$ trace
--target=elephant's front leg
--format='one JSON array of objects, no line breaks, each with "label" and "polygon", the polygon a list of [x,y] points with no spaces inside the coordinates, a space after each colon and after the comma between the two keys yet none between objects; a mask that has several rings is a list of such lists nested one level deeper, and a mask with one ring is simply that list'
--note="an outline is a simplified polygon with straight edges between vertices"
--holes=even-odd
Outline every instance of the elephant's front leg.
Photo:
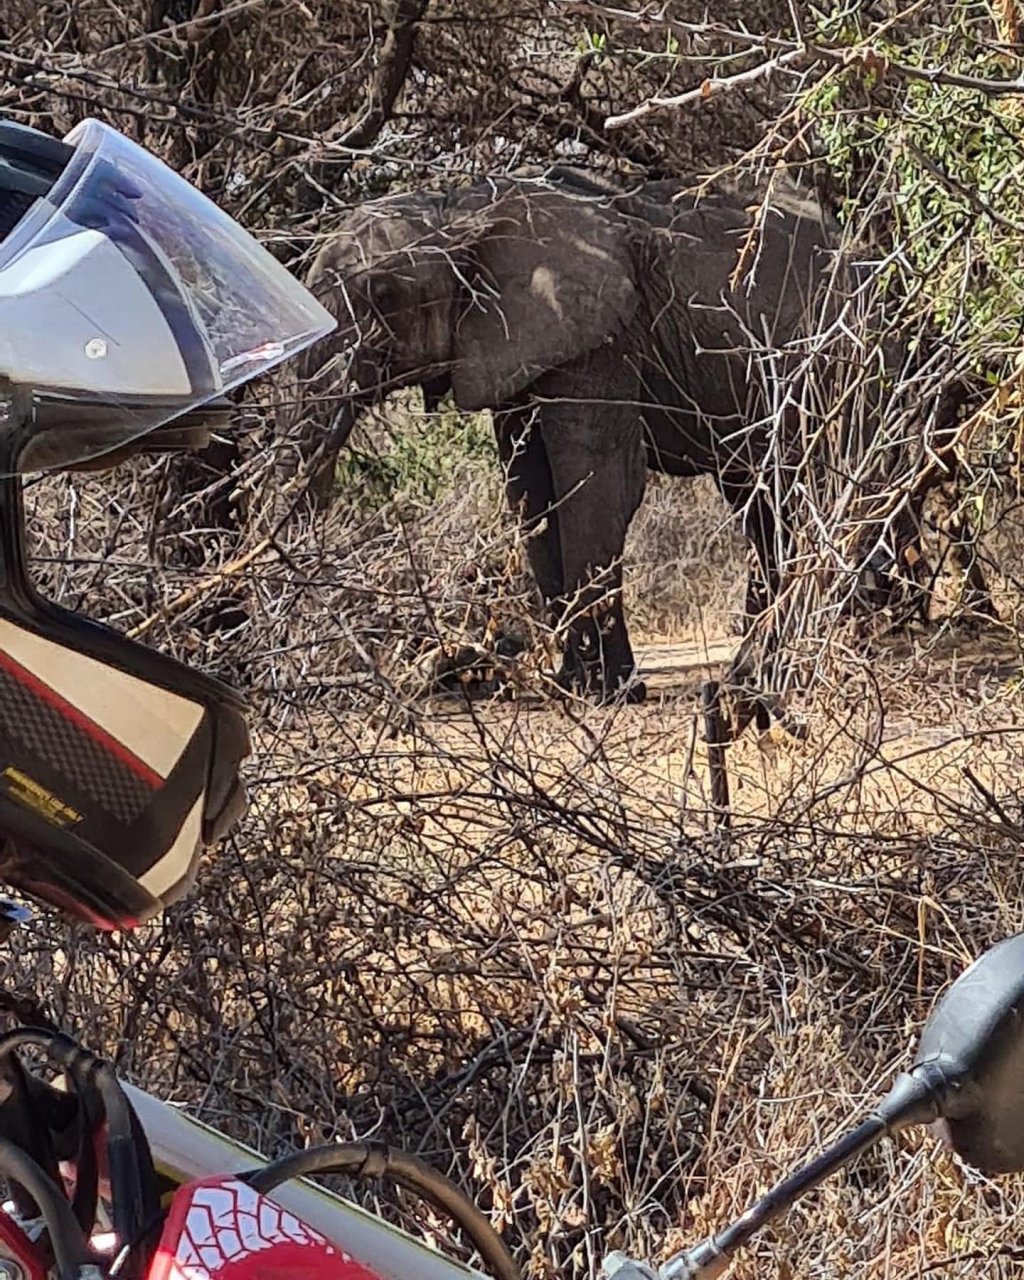
[{"label": "elephant's front leg", "polygon": [[564,589],[560,604],[560,626],[564,634],[564,661],[561,683],[609,699],[625,695],[628,700],[641,701],[645,688],[635,681],[636,665],[625,622],[622,595],[622,558],[628,526],[644,494],[646,462],[640,423],[618,405],[564,401],[542,406],[542,434],[553,483]]},{"label": "elephant's front leg", "polygon": [[506,495],[510,508],[519,514],[526,537],[527,553],[531,569],[547,611],[560,610],[564,589],[559,538],[559,515],[555,502],[553,482],[547,455],[541,435],[538,408],[530,407],[501,410],[494,413],[494,426],[501,462],[504,470]]}]

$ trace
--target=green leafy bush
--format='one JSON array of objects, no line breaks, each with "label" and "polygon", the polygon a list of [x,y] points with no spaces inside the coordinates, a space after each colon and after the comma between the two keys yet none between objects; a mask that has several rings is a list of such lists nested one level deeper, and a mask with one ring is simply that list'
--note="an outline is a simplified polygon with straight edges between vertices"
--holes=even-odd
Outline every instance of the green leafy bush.
[{"label": "green leafy bush", "polygon": [[[827,73],[804,97],[802,109],[812,119],[828,164],[840,187],[843,220],[883,227],[881,249],[890,253],[889,270],[902,276],[940,330],[970,353],[977,369],[993,372],[1019,344],[1024,306],[1024,154],[1019,143],[1024,116],[1024,96],[996,95],[942,81],[952,75],[1007,82],[1019,74],[1019,60],[1004,53],[997,19],[986,4],[932,4],[926,20],[920,17],[883,25],[879,35],[845,9],[841,16],[818,15],[818,39],[864,51],[868,55]],[[934,84],[907,76],[902,67],[940,72]]]},{"label": "green leafy bush", "polygon": [[363,439],[369,438],[368,447],[346,448],[340,457],[336,477],[337,489],[346,501],[372,511],[397,500],[415,505],[434,503],[452,490],[461,475],[478,467],[497,468],[497,451],[488,413],[462,414],[447,402],[430,415],[404,406],[393,411],[385,422],[383,431],[363,431]]}]

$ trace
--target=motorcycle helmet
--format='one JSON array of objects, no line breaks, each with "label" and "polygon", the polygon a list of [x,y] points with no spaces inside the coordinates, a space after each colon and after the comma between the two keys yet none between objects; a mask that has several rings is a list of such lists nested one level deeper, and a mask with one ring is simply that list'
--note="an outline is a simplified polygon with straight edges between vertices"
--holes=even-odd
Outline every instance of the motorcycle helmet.
[{"label": "motorcycle helmet", "polygon": [[231,218],[152,155],[104,123],[89,119],[60,141],[23,126],[0,122],[0,879],[101,929],[131,929],[186,893],[202,849],[220,839],[245,807],[239,768],[250,747],[241,700],[222,683],[39,596],[27,575],[22,480],[27,473],[88,467],[128,452],[191,442],[226,405],[225,393],[289,358],[331,330],[336,322],[305,288]]}]

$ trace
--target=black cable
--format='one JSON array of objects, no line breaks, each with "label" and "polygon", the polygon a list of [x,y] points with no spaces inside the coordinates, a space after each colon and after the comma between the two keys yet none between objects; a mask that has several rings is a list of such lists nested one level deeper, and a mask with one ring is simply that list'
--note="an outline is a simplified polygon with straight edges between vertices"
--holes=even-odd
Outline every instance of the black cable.
[{"label": "black cable", "polygon": [[[94,1141],[95,1133],[102,1115],[97,1115],[96,1094],[90,1074],[89,1058],[72,1039],[60,1031],[43,1028],[20,1027],[0,1036],[0,1057],[14,1055],[19,1047],[30,1045],[44,1048],[66,1071],[78,1100],[78,1151],[76,1161],[76,1184],[72,1204],[72,1211],[84,1232],[90,1233],[94,1224],[98,1205],[99,1180]],[[101,1096],[100,1106],[105,1114],[105,1105]]]},{"label": "black cable", "polygon": [[[92,1184],[94,1167],[92,1102],[98,1093],[107,1121],[114,1229],[123,1242],[138,1241],[146,1235],[160,1209],[155,1177],[144,1177],[139,1155],[144,1151],[150,1176],[152,1163],[145,1135],[109,1063],[82,1049],[70,1036],[46,1029],[20,1028],[0,1036],[0,1059],[24,1045],[43,1047],[69,1073],[80,1105],[79,1158]],[[290,1179],[317,1174],[340,1173],[357,1178],[387,1177],[447,1214],[466,1234],[496,1280],[521,1280],[519,1270],[502,1239],[472,1202],[451,1181],[418,1158],[380,1144],[349,1143],[304,1150],[242,1176],[261,1195]],[[90,1260],[84,1232],[93,1224],[80,1224],[75,1209],[82,1210],[77,1191],[74,1209],[43,1169],[16,1145],[0,1138],[0,1172],[22,1185],[34,1197],[46,1222],[61,1278],[76,1274],[66,1268],[80,1241],[83,1257],[72,1268]],[[90,1185],[86,1193],[95,1217],[95,1192]]]},{"label": "black cable", "polygon": [[[45,1119],[39,1114],[44,1099],[56,1105],[61,1101],[73,1106],[75,1114],[67,1121],[77,1123],[76,1185],[71,1208],[84,1232],[92,1231],[98,1202],[98,1174],[93,1136],[97,1120],[90,1081],[79,1063],[75,1063],[67,1070],[73,1086],[73,1094],[63,1094],[30,1073],[15,1053],[16,1045],[8,1039],[14,1032],[0,1037],[0,1059],[9,1058],[18,1078],[24,1081],[23,1096],[10,1101],[25,1109],[25,1120],[30,1126],[32,1142],[24,1142],[10,1128],[4,1136],[19,1145],[39,1163],[41,1154],[45,1151],[47,1158],[42,1166],[50,1179],[60,1179],[51,1133],[53,1118]],[[32,1041],[57,1034],[56,1029],[36,1028],[32,1030]]]},{"label": "black cable", "polygon": [[467,1235],[495,1280],[521,1280],[520,1271],[504,1242],[484,1216],[452,1181],[416,1157],[381,1144],[347,1143],[305,1149],[255,1170],[237,1175],[260,1194],[267,1195],[284,1182],[300,1177],[335,1173],[361,1179],[385,1177],[414,1193],[450,1217]]},{"label": "black cable", "polygon": [[142,1155],[151,1163],[148,1147],[137,1123],[133,1124],[134,1114],[110,1064],[102,1060],[95,1060],[96,1082],[105,1107],[107,1122],[107,1150],[111,1189],[111,1203],[115,1231],[121,1241],[133,1240],[142,1234],[154,1208],[154,1190],[143,1170]]},{"label": "black cable", "polygon": [[78,1280],[81,1268],[95,1263],[84,1234],[63,1192],[29,1155],[7,1139],[0,1139],[0,1174],[10,1182],[19,1184],[32,1196],[39,1208],[46,1225],[59,1280]]},{"label": "black cable", "polygon": [[[82,1099],[99,1094],[107,1122],[107,1147],[114,1231],[121,1240],[134,1240],[141,1236],[159,1203],[148,1145],[112,1067],[106,1061],[87,1051],[63,1032],[32,1028],[17,1028],[0,1037],[0,1058],[27,1044],[42,1047],[67,1071]],[[83,1118],[80,1155],[92,1137]],[[144,1173],[142,1158],[144,1154],[146,1165]],[[89,1153],[85,1153],[88,1171]]]},{"label": "black cable", "polygon": [[72,1211],[83,1230],[89,1233],[95,1222],[99,1203],[99,1173],[94,1137],[100,1118],[96,1116],[92,1096],[88,1094],[82,1095],[76,1084],[75,1091],[78,1101],[78,1118],[79,1136],[78,1151],[75,1161],[75,1187],[71,1203]]}]

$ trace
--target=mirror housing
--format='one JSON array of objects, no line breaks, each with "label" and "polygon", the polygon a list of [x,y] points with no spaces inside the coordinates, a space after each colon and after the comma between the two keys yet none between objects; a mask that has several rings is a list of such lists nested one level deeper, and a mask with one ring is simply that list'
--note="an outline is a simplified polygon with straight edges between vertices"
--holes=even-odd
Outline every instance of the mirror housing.
[{"label": "mirror housing", "polygon": [[[782,1180],[732,1224],[688,1250],[675,1254],[658,1269],[655,1280],[714,1280],[724,1272],[737,1249],[746,1244],[760,1229],[786,1212],[796,1200],[886,1136],[913,1125],[933,1122],[947,1144],[968,1164],[989,1176],[1024,1171],[1024,932],[993,945],[960,975],[935,1005],[925,1025],[912,1067],[898,1078],[890,1092],[867,1118],[798,1170]],[[651,1269],[613,1254],[604,1280],[651,1280]]]},{"label": "mirror housing", "polygon": [[1024,932],[1005,939],[986,951],[958,978],[936,1004],[924,1028],[911,1073],[923,1072],[940,1074],[948,1084],[938,1099],[941,1118],[935,1125],[945,1141],[967,1163],[988,1176],[1024,1171]]},{"label": "mirror housing", "polygon": [[238,407],[226,397],[218,397],[206,404],[193,408],[170,422],[119,448],[68,466],[64,470],[77,473],[102,471],[114,468],[130,458],[201,451],[210,445],[213,431],[229,426]]}]

